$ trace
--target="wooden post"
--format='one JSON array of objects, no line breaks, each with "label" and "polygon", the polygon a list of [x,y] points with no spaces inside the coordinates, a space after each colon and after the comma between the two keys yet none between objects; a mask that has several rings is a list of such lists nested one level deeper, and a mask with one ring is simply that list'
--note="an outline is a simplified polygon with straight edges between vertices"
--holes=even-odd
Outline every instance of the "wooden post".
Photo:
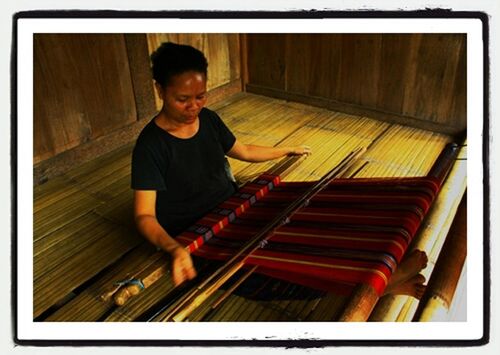
[{"label": "wooden post", "polygon": [[348,302],[338,320],[344,322],[363,322],[367,320],[376,304],[379,298],[373,287],[367,284],[358,284],[355,288]]}]

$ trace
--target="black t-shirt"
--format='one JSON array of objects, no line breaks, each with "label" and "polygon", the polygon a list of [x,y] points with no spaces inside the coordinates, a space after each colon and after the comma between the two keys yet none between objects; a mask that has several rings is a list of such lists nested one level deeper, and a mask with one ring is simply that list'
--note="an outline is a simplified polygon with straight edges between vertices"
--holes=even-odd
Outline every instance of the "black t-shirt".
[{"label": "black t-shirt", "polygon": [[154,119],[146,125],[138,137],[132,156],[132,188],[136,190],[157,190],[156,207],[156,216],[160,224],[173,236],[177,235],[227,198],[235,191],[233,184],[230,180],[226,171],[226,160],[225,155],[234,145],[236,138],[226,126],[216,113],[205,108],[199,113],[199,131],[192,137],[187,139],[177,138],[157,126]]}]

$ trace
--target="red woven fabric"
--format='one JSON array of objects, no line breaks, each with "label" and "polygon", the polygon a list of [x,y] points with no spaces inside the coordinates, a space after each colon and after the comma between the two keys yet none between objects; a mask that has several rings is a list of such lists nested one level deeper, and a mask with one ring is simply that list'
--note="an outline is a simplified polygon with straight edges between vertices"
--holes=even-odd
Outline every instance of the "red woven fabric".
[{"label": "red woven fabric", "polygon": [[[323,290],[348,292],[356,283],[369,283],[379,294],[383,293],[392,273],[404,255],[439,189],[439,185],[434,178],[385,178],[381,179],[344,179],[334,180],[323,190],[311,199],[306,207],[301,208],[292,215],[288,223],[278,228],[268,237],[266,246],[254,252],[244,260],[249,265],[259,265],[258,271],[274,277]],[[220,209],[233,211],[232,217],[211,213],[196,224],[208,227],[213,233],[209,238],[191,230],[181,234],[178,239],[190,247],[193,254],[212,259],[226,260],[232,256],[264,226],[274,219],[283,209],[302,195],[314,183],[280,183],[276,177],[266,176],[257,178],[262,184],[253,183],[241,189],[239,195],[221,204]],[[242,193],[249,195],[244,201],[240,198]],[[273,182],[263,185],[262,181]]]}]

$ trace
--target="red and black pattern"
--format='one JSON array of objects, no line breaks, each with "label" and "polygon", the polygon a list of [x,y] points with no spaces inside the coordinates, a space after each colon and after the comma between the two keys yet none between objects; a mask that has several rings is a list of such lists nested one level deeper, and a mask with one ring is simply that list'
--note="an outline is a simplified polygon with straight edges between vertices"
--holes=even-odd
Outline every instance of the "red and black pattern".
[{"label": "red and black pattern", "polygon": [[185,231],[176,237],[179,242],[188,247],[190,252],[193,253],[206,242],[230,223],[234,222],[237,217],[241,215],[246,211],[255,203],[262,198],[271,190],[280,183],[280,176],[268,174],[263,174],[253,181],[244,185],[230,198],[222,203]]},{"label": "red and black pattern", "polygon": [[[414,178],[346,179],[336,179],[293,214],[288,222],[274,231],[263,246],[249,255],[245,260],[246,265],[259,265],[258,271],[264,274],[318,289],[343,293],[349,293],[355,284],[368,283],[381,295],[392,273],[404,255],[413,237],[418,230],[440,187],[439,181],[432,177]],[[178,237],[179,241],[189,246],[191,253],[202,257],[224,261],[229,259],[250,239],[272,220],[288,205],[299,197],[315,183],[307,182],[280,183],[279,176],[263,175],[256,180],[242,187],[236,194]]]}]

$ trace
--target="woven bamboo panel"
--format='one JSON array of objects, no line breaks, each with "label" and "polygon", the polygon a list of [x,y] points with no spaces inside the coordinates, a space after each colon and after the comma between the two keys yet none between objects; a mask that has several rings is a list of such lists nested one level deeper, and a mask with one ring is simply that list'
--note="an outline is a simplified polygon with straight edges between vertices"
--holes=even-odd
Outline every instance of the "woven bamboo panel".
[{"label": "woven bamboo panel", "polygon": [[295,135],[291,135],[284,144],[297,144],[302,141],[311,146],[313,153],[301,166],[285,178],[290,181],[313,180],[318,180],[350,152],[359,147],[367,147],[385,131],[388,125],[384,123],[343,114],[333,113],[328,113],[311,122],[309,126],[297,131]]},{"label": "woven bamboo panel", "polygon": [[70,301],[52,314],[45,320],[50,321],[94,321],[99,320],[108,312],[114,308],[113,301],[103,302],[100,298],[104,291],[109,289],[117,281],[129,278],[135,271],[143,268],[145,263],[149,263],[147,258],[155,253],[155,248],[148,243],[143,243],[128,254],[126,259],[122,259],[115,263],[103,274],[96,280]]},{"label": "woven bamboo panel", "polygon": [[[271,99],[265,98],[260,102],[253,94],[248,101],[239,102],[234,105],[223,108],[219,113],[241,143],[269,146],[276,146],[288,136],[305,125],[310,121],[314,119],[317,115],[314,111],[289,107],[278,101],[273,103]],[[255,175],[270,168],[276,162],[258,163],[248,163],[229,158],[233,172],[238,179],[245,182]]]},{"label": "woven bamboo panel", "polygon": [[448,136],[399,125],[393,125],[388,131],[375,142],[373,146],[364,156],[362,161],[369,163],[357,177],[391,177],[422,176],[427,174],[436,159],[444,147],[451,140]]},{"label": "woven bamboo panel", "polygon": [[61,194],[57,192],[52,196],[35,200],[34,209],[34,240],[39,239],[86,214],[96,206],[104,202],[81,190],[75,186],[68,186],[65,182],[61,186]]},{"label": "woven bamboo panel", "polygon": [[67,177],[63,176],[58,177],[50,180],[42,185],[38,185],[34,190],[34,213],[38,212],[48,206],[55,203],[77,191],[76,187],[72,186],[71,181],[69,181]]},{"label": "woven bamboo panel", "polygon": [[[129,182],[126,184],[122,184],[128,188],[122,193],[116,197],[109,200],[106,204],[99,206],[94,210],[96,214],[107,220],[112,221],[117,224],[121,225],[127,228],[128,230],[133,231],[135,230],[135,225],[133,211],[133,192],[130,188],[130,184]],[[123,179],[120,183],[124,182]]]},{"label": "woven bamboo panel", "polygon": [[142,240],[137,234],[115,224],[105,222],[103,223],[89,225],[87,229],[79,230],[70,241],[74,245],[83,240],[81,249],[72,248],[66,244],[64,249],[59,245],[54,246],[54,252],[49,254],[47,251],[36,259],[34,274],[39,277],[34,278],[34,316],[36,317],[69,294],[75,289],[113,263]]},{"label": "woven bamboo panel", "polygon": [[127,227],[122,223],[115,223],[111,221],[131,221],[130,216],[120,217],[124,214],[116,200],[128,195],[126,211],[130,211],[131,194],[129,186],[130,147],[126,147],[116,152],[90,162],[70,171],[65,175],[35,188],[34,216],[34,317],[39,316],[50,307],[67,297],[76,289],[117,260],[133,247],[144,240],[134,231],[132,223]]},{"label": "woven bamboo panel", "polygon": [[116,184],[120,180],[128,180],[128,185],[125,189],[130,189],[130,162],[133,145],[127,145],[127,146],[105,156],[90,162],[79,168],[72,170],[65,174],[73,183],[81,189],[86,191],[106,201],[111,197],[115,197],[125,190],[123,184]]}]

